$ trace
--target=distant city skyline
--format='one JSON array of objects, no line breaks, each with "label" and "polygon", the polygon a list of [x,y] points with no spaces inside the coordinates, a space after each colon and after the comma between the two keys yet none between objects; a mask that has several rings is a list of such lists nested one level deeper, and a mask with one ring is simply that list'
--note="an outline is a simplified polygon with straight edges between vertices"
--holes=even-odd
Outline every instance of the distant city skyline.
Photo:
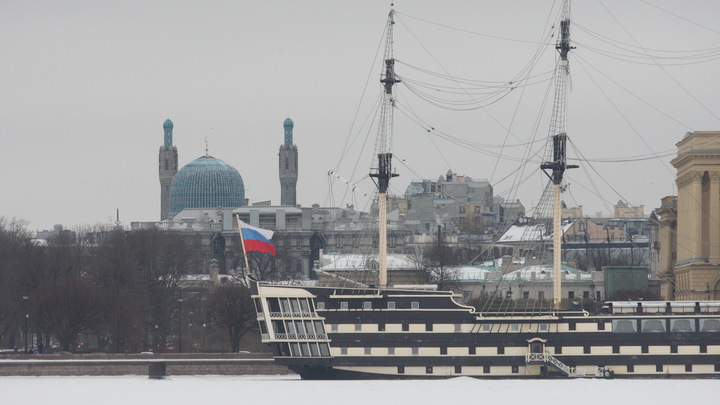
[{"label": "distant city skyline", "polygon": [[[299,149],[297,204],[368,208],[368,197],[375,188],[367,177],[376,131],[374,105],[380,93],[381,41],[390,2],[333,2],[328,0],[260,2],[193,1],[101,2],[73,0],[60,3],[44,0],[35,2],[8,1],[0,4],[0,48],[7,62],[0,66],[0,133],[4,142],[0,155],[0,216],[28,221],[31,230],[115,222],[116,209],[123,223],[158,220],[160,211],[157,151],[163,143],[163,121],[172,119],[180,168],[204,154],[207,137],[209,154],[235,167],[242,174],[250,203],[267,200],[279,205],[278,148],[284,141],[283,120],[294,120],[294,143]],[[519,0],[494,3],[458,0],[440,7],[436,1],[396,2],[395,48],[396,70],[400,78],[393,150],[399,176],[391,185],[391,193],[401,196],[412,179],[436,179],[450,170],[460,175],[489,180],[498,196],[522,201],[529,213],[547,180],[537,168],[547,131],[552,94],[547,91],[555,56],[553,26],[560,2]],[[601,2],[574,2],[571,14],[573,51],[569,54],[572,85],[568,108],[569,155],[582,168],[568,175],[567,206],[582,205],[587,216],[603,210],[609,216],[618,200],[645,207],[646,215],[674,190],[675,171],[669,163],[686,131],[720,130],[719,67],[720,3],[710,0],[634,2],[608,0]],[[530,157],[531,162],[524,168],[519,162]]]}]

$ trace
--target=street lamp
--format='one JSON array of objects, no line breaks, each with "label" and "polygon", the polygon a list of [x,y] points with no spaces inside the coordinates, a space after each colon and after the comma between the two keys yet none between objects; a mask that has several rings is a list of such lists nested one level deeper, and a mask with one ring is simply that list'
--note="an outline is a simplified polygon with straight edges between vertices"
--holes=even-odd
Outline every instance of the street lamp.
[{"label": "street lamp", "polygon": [[178,297],[179,309],[179,329],[178,348],[178,353],[182,353],[182,307],[183,299],[181,296],[179,299]]},{"label": "street lamp", "polygon": [[28,302],[29,296],[25,293],[22,298],[23,300],[25,312],[24,323],[24,353],[28,354],[28,320],[29,316],[28,311]]}]

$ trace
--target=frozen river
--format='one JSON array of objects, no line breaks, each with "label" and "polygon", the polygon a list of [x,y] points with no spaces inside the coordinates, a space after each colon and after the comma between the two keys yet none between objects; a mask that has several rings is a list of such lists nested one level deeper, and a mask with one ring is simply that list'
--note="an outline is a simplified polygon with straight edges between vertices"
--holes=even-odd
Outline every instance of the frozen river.
[{"label": "frozen river", "polygon": [[458,378],[445,380],[367,381],[303,381],[291,376],[185,376],[169,377],[163,380],[151,380],[144,376],[123,376],[119,377],[0,377],[0,403],[9,405],[24,404],[80,405],[87,404],[117,405],[188,404],[234,405],[281,404],[303,405],[336,404],[340,405],[367,404],[491,404],[495,405],[564,403],[616,405],[635,404],[657,405],[666,404],[713,404],[719,401],[720,381],[716,380],[482,380],[467,378]]}]

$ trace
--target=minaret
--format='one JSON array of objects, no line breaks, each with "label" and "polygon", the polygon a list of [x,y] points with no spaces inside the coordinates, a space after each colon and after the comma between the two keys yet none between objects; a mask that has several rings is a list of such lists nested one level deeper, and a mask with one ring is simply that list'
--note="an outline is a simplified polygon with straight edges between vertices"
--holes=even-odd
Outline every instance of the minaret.
[{"label": "minaret", "polygon": [[159,154],[159,176],[161,188],[161,220],[168,220],[169,210],[169,201],[170,187],[173,179],[178,170],[178,154],[176,146],[173,145],[172,134],[174,125],[169,118],[163,123],[164,137],[164,144],[160,147]]},{"label": "minaret", "polygon": [[294,123],[289,117],[283,122],[284,132],[284,144],[279,147],[279,176],[281,188],[281,193],[280,204],[283,206],[296,206],[296,187],[298,176],[298,153],[297,146],[293,144],[293,131]]}]

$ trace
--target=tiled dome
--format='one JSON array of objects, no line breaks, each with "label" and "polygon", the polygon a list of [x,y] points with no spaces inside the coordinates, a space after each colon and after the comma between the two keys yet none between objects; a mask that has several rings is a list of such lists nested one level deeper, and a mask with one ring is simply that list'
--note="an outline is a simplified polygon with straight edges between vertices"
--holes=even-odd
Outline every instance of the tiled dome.
[{"label": "tiled dome", "polygon": [[169,202],[172,216],[187,208],[236,208],[244,205],[245,193],[243,180],[239,172],[233,167],[219,159],[205,155],[189,163],[179,170],[174,177],[170,187]]}]

